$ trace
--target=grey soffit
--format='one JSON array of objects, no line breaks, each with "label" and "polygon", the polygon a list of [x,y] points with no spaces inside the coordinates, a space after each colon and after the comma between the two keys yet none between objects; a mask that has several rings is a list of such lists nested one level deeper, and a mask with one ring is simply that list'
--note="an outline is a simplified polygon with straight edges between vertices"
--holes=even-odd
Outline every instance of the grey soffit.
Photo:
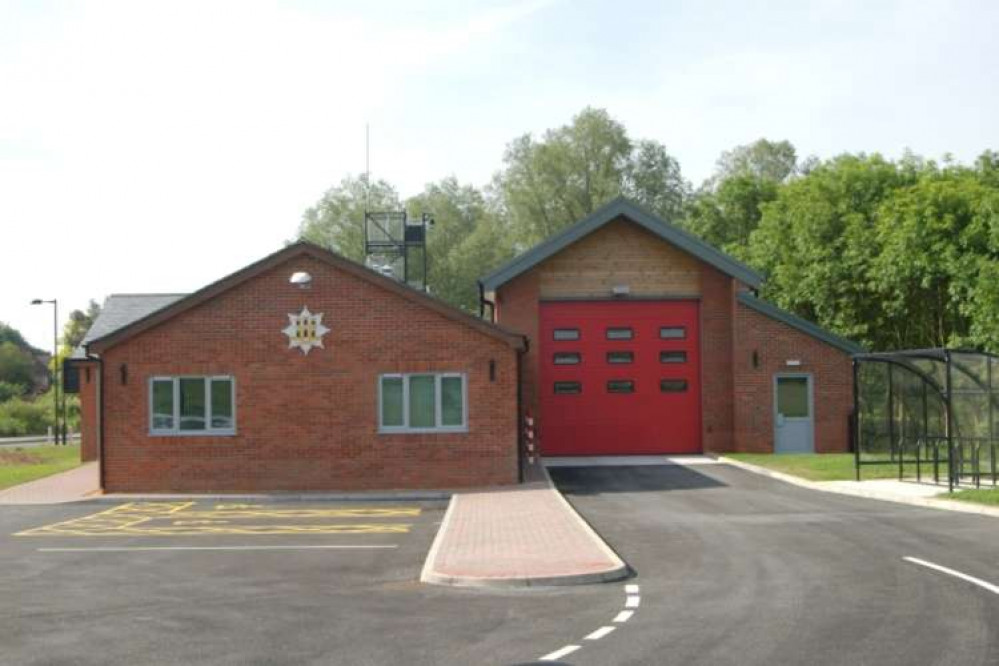
[{"label": "grey soffit", "polygon": [[82,344],[86,345],[91,341],[104,337],[184,298],[188,294],[114,294],[107,297],[97,318],[84,338]]},{"label": "grey soffit", "polygon": [[805,319],[792,314],[760,299],[747,292],[739,292],[736,297],[740,303],[764,315],[788,325],[850,355],[862,353],[866,350],[860,345],[852,341],[834,334]]},{"label": "grey soffit", "polygon": [[527,271],[571,244],[619,217],[627,218],[667,242],[753,288],[759,288],[763,281],[762,276],[747,266],[720,251],[691,234],[644,210],[634,203],[622,197],[618,197],[585,218],[542,242],[481,279],[485,291],[493,291],[517,276]]}]

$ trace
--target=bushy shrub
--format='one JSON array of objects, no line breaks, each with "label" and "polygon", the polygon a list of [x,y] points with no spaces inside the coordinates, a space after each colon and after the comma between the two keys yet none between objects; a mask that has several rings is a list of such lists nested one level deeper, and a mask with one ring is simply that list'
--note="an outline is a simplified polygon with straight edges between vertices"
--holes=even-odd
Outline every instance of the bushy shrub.
[{"label": "bushy shrub", "polygon": [[23,396],[27,391],[27,387],[21,384],[0,380],[0,403],[6,402],[10,399]]},{"label": "bushy shrub", "polygon": [[38,434],[44,434],[52,423],[51,400],[46,402],[42,400],[30,401],[16,398],[0,404],[0,436],[18,436]]}]

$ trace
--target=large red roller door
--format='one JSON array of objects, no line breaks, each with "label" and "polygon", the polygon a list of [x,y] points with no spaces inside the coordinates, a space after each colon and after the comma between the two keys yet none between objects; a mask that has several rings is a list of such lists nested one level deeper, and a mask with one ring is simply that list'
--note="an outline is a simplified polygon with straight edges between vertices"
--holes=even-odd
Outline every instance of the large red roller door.
[{"label": "large red roller door", "polygon": [[699,321],[697,300],[671,301],[590,301],[544,302],[540,304],[540,347],[541,383],[540,446],[544,455],[600,455],[701,453]]}]

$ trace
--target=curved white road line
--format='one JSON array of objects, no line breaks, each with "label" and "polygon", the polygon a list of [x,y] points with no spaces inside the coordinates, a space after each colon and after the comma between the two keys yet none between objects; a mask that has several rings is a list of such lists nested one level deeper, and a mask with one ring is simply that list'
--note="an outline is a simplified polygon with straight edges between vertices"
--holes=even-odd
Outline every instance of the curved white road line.
[{"label": "curved white road line", "polygon": [[567,645],[562,648],[540,658],[540,661],[555,661],[580,649],[581,646],[577,645]]},{"label": "curved white road line", "polygon": [[999,586],[961,572],[928,561],[913,557],[907,556],[902,558],[909,562],[964,580],[980,587],[995,594],[999,595]]},{"label": "curved white road line", "polygon": [[[638,584],[627,584],[624,588],[626,594],[625,607],[631,609],[637,608],[640,603],[640,589]],[[580,649],[582,645],[570,644],[539,658],[539,661],[556,661]],[[584,637],[585,641],[596,641],[602,639],[616,630],[614,625],[606,625],[600,627]],[[622,610],[615,617],[612,622],[617,623],[627,622],[634,614],[635,610]]]}]

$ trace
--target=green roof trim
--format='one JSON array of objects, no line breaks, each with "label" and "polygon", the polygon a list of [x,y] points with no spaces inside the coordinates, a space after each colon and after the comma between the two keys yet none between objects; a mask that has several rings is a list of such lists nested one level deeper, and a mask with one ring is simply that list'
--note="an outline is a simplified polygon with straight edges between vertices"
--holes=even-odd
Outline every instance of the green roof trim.
[{"label": "green roof trim", "polygon": [[532,268],[576,241],[620,217],[627,218],[667,242],[753,288],[759,288],[763,281],[762,276],[744,264],[727,255],[693,235],[643,209],[636,204],[622,197],[618,197],[600,208],[589,216],[545,240],[479,280],[486,291],[492,291]]},{"label": "green roof trim", "polygon": [[736,297],[740,303],[764,315],[794,328],[850,355],[862,353],[866,351],[864,347],[852,341],[834,334],[820,327],[814,323],[790,313],[760,299],[748,292],[739,292]]}]

